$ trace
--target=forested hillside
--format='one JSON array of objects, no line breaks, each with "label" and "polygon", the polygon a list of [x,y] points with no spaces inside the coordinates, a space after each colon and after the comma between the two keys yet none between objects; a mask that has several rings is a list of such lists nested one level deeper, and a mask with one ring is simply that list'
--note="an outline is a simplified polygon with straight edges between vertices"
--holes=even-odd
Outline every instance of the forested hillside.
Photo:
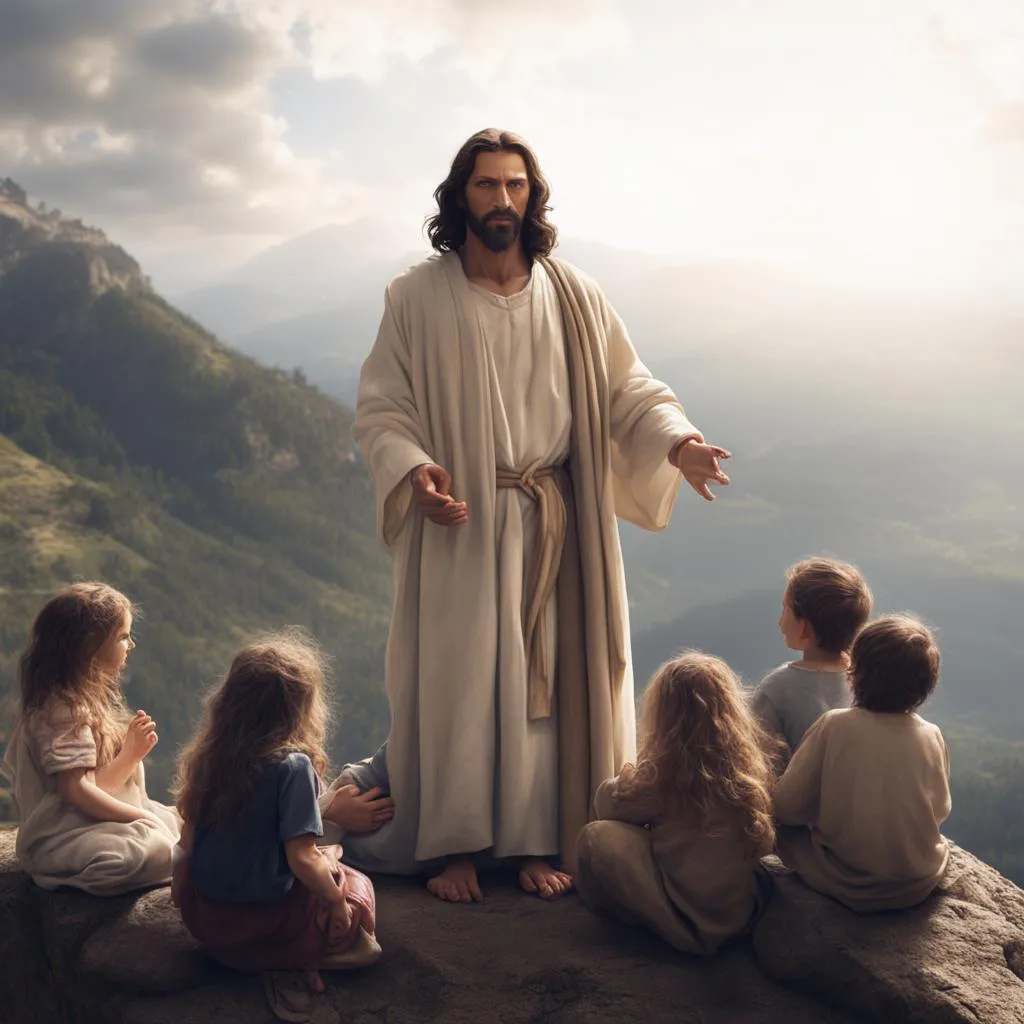
[{"label": "forested hillside", "polygon": [[334,657],[341,725],[332,748],[336,758],[362,753],[387,727],[380,672],[389,598],[388,567],[374,539],[368,478],[352,450],[350,413],[292,374],[270,370],[228,348],[154,294],[133,260],[94,230],[30,209],[10,182],[0,196],[0,735],[10,726],[16,680],[16,660],[35,610],[55,589],[78,577],[98,577],[124,590],[143,609],[128,679],[130,703],[154,713],[162,736],[149,774],[158,793],[168,781],[171,757],[197,715],[200,695],[223,671],[234,647],[255,631],[296,623],[310,628]]},{"label": "forested hillside", "polygon": [[[135,261],[97,230],[28,204],[22,190],[0,181],[0,745],[13,719],[17,658],[36,610],[53,591],[77,577],[101,578],[125,590],[143,609],[127,680],[129,701],[156,716],[162,737],[150,767],[151,789],[160,794],[169,780],[173,756],[199,711],[201,694],[219,678],[234,648],[255,631],[296,623],[308,627],[334,657],[339,723],[331,749],[335,762],[366,753],[386,732],[387,714],[381,679],[390,587],[387,563],[374,538],[370,483],[351,445],[351,412],[306,383],[302,371],[269,369],[225,345],[154,293]],[[857,322],[829,307],[783,321],[759,320],[757,337],[743,341],[722,328],[702,289],[701,303],[624,302],[636,335],[662,341],[651,366],[680,389],[697,421],[735,451],[732,486],[710,507],[684,489],[667,534],[623,530],[638,690],[660,660],[685,645],[722,655],[751,682],[787,657],[775,626],[785,566],[806,553],[825,551],[860,563],[873,587],[879,612],[911,608],[936,626],[944,660],[940,690],[924,711],[942,725],[950,745],[955,809],[947,833],[1019,882],[1024,882],[1021,618],[1024,600],[1020,515],[1022,477],[1019,349],[1024,322],[992,313],[913,332],[894,317]],[[352,378],[378,318],[384,281],[363,301],[338,310],[337,345],[327,312],[301,320],[316,331],[300,344],[289,325],[263,329],[253,350],[280,367],[299,362],[325,386]],[[668,342],[678,323],[707,338],[697,351],[675,352]],[[734,282],[721,289],[723,310],[753,315]],[[955,345],[967,331],[980,340],[969,352]],[[773,337],[791,344],[784,356],[771,355]],[[833,352],[857,357],[840,373]],[[0,790],[0,821],[9,813]]]}]

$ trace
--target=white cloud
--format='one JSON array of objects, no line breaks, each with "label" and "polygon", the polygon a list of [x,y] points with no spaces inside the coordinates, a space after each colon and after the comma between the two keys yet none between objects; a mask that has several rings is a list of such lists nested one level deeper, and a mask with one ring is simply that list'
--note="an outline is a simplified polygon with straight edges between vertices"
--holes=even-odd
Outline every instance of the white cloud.
[{"label": "white cloud", "polygon": [[1010,0],[780,0],[757,6],[746,0],[560,0],[520,0],[515,6],[472,0],[57,0],[5,0],[0,20],[0,173],[17,178],[38,197],[96,222],[150,254],[161,245],[181,259],[238,251],[327,222],[382,210],[416,222],[461,139],[486,124],[517,129],[534,144],[553,183],[557,222],[563,231],[634,247],[745,254],[802,248],[812,258],[846,253],[867,264],[878,233],[904,232],[890,247],[904,265],[941,250],[966,263],[985,250],[987,236],[1003,232],[990,260],[1013,257],[1004,224],[1020,224],[1024,94],[1024,8]]},{"label": "white cloud", "polygon": [[542,0],[526,0],[514,9],[468,0],[192,0],[78,0],[71,6],[51,0],[6,0],[0,34],[0,165],[34,194],[106,222],[131,221],[157,229],[190,224],[211,233],[290,233],[329,219],[351,219],[368,209],[368,188],[356,181],[338,180],[327,153],[296,153],[289,140],[289,125],[275,108],[275,77],[291,69],[306,68],[321,79],[347,77],[379,82],[386,76],[411,75],[421,62],[465,73],[477,84],[549,65],[623,41],[622,22],[613,0],[575,0],[549,9]]},{"label": "white cloud", "polygon": [[237,6],[282,39],[289,39],[300,59],[306,60],[317,78],[355,76],[379,83],[399,63],[415,65],[435,56],[441,66],[454,67],[469,74],[476,82],[493,82],[507,75],[535,71],[607,49],[628,45],[628,24],[620,0],[520,0],[515,5],[487,0],[305,0],[281,0],[269,4],[259,0],[235,0],[230,6]]}]

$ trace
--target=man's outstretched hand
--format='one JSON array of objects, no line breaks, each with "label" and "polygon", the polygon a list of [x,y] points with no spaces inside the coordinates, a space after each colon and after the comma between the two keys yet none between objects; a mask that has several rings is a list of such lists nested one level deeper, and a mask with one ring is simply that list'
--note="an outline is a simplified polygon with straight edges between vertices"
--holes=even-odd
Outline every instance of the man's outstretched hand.
[{"label": "man's outstretched hand", "polygon": [[729,485],[729,478],[721,469],[719,460],[731,458],[731,454],[723,448],[708,444],[695,438],[680,443],[674,446],[669,456],[669,460],[683,475],[692,488],[708,501],[713,501],[715,497],[710,488],[710,484]]},{"label": "man's outstretched hand", "polygon": [[465,502],[454,499],[450,494],[451,476],[445,469],[435,464],[424,464],[414,469],[409,476],[413,491],[414,499],[421,513],[433,523],[443,526],[455,526],[464,524],[468,519],[468,510]]}]

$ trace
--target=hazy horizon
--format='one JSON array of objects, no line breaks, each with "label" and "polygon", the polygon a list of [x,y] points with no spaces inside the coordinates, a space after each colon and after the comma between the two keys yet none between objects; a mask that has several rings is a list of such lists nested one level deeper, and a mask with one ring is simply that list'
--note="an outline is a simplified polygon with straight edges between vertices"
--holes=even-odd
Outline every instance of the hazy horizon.
[{"label": "hazy horizon", "polygon": [[328,223],[349,223],[367,215],[395,220],[410,252],[421,245],[420,227],[456,147],[474,130],[491,124],[520,131],[536,148],[553,187],[554,219],[564,236],[690,262],[737,258],[859,288],[920,296],[1014,295],[1024,278],[1024,10],[1007,0],[831,0],[786,0],[757,8],[739,1],[629,4],[621,0],[527,0],[515,9],[464,0],[355,0],[338,6],[325,0],[160,0],[81,0],[64,12],[40,0],[9,0],[0,16],[0,173],[18,180],[31,195],[101,226],[139,258],[159,289],[174,296],[216,282],[255,254]]}]

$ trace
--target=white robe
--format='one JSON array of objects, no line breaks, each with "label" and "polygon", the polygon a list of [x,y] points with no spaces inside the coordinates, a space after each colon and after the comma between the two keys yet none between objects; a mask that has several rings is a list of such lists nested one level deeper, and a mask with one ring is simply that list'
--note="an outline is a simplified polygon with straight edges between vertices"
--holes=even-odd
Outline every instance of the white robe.
[{"label": "white robe", "polygon": [[[445,254],[411,269],[390,283],[378,339],[363,368],[355,429],[376,488],[380,537],[394,557],[394,605],[384,674],[393,719],[386,762],[396,811],[394,820],[372,836],[348,836],[345,855],[369,870],[408,871],[444,855],[492,849],[496,856],[556,853],[558,847],[557,710],[551,718],[528,722],[522,623],[524,570],[532,550],[535,512],[529,499],[514,489],[495,490],[495,470],[556,463],[568,452],[572,423],[562,312],[548,273],[535,262],[529,293],[509,300],[481,293],[466,280],[457,254]],[[560,263],[592,295],[608,331],[601,369],[609,384],[609,418],[617,470],[615,509],[647,529],[664,529],[681,477],[666,461],[673,443],[696,432],[674,397],[638,360],[624,329],[591,281]],[[452,494],[468,503],[469,523],[455,528],[426,523],[412,505],[407,473],[424,462],[436,462],[452,473]],[[620,767],[635,751],[635,725],[627,630],[624,642],[626,667],[614,715],[594,742],[613,745],[604,761]],[[623,621],[627,610],[617,542],[608,571]]]},{"label": "white robe", "polygon": [[[557,722],[554,716],[529,721],[527,710],[527,666],[523,633],[525,568],[530,565],[537,538],[537,507],[533,500],[517,488],[502,488],[495,496],[495,533],[498,577],[502,591],[498,603],[498,651],[496,681],[496,738],[500,756],[496,758],[493,822],[494,856],[549,855],[558,850],[558,793],[552,782],[558,770]],[[496,468],[521,472],[529,466],[543,467],[562,463],[569,454],[572,420],[563,330],[557,299],[544,271],[538,268],[526,290],[507,298],[470,284],[490,378]],[[548,673],[554,674],[556,628],[555,601],[553,594],[544,613],[548,621]]]}]

